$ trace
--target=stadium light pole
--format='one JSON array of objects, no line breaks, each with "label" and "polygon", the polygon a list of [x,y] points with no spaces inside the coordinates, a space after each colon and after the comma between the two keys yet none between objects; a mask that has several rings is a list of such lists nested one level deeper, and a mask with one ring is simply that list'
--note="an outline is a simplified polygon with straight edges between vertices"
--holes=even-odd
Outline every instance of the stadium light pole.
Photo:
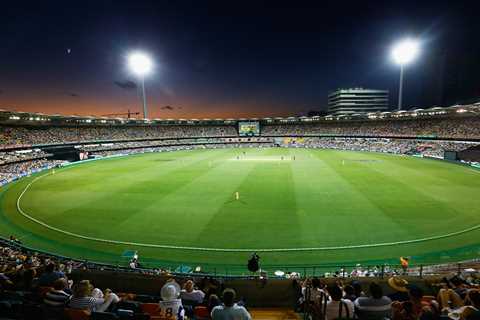
[{"label": "stadium light pole", "polygon": [[143,111],[144,119],[146,119],[148,115],[147,102],[146,98],[145,83],[145,76],[151,73],[153,67],[153,63],[151,59],[147,54],[140,52],[134,52],[129,55],[128,60],[128,64],[131,71],[139,77],[141,81],[142,93]]},{"label": "stadium light pole", "polygon": [[399,93],[398,98],[398,110],[399,112],[402,108],[403,80],[404,74],[404,67],[414,60],[417,56],[419,52],[419,42],[414,39],[405,39],[394,45],[393,49],[391,54],[393,59],[396,64],[400,65]]}]

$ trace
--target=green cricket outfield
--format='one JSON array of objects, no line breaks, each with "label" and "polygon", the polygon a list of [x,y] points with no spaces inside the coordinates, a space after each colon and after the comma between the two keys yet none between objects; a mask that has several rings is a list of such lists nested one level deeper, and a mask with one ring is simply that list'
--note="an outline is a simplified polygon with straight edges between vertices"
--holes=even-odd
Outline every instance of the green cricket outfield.
[{"label": "green cricket outfield", "polygon": [[86,162],[40,173],[9,184],[1,190],[0,235],[14,234],[28,246],[71,257],[116,264],[126,262],[122,255],[125,251],[136,250],[145,266],[199,265],[206,269],[219,268],[241,271],[252,251],[257,251],[264,266],[275,268],[313,265],[397,262],[399,256],[411,256],[413,263],[437,263],[478,257],[480,250],[480,171],[469,167],[437,160],[375,153],[295,148],[246,148],[242,149],[207,149],[143,154]]}]

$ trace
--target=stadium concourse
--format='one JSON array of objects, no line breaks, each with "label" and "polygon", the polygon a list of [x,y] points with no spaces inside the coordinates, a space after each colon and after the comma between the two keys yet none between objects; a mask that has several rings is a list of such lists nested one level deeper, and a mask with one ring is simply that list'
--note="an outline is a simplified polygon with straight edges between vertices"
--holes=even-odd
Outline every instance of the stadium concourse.
[{"label": "stadium concourse", "polygon": [[[438,319],[448,316],[454,319],[477,319],[480,308],[478,266],[477,261],[439,266],[412,266],[403,271],[400,266],[380,264],[370,266],[354,265],[347,268],[328,266],[329,270],[321,269],[322,282],[315,276],[307,279],[308,272],[253,273],[243,277],[208,274],[201,268],[197,270],[161,266],[143,269],[133,254],[124,265],[118,266],[89,262],[44,252],[33,244],[25,245],[8,231],[12,221],[2,221],[1,235],[6,239],[0,246],[0,319],[62,319],[66,316],[71,319],[162,319],[162,303],[175,303],[178,319],[184,317],[208,319],[217,305],[235,301],[246,319],[250,312],[256,320],[263,318],[257,307],[285,308],[285,313],[267,318],[294,319],[300,317],[294,310],[313,319],[355,318],[364,319]],[[340,117],[303,117],[254,119],[168,120],[117,119],[21,113],[0,111],[0,182],[8,186],[20,178],[80,160],[118,155],[200,149],[247,148],[286,148],[327,149],[387,153],[457,161],[467,166],[478,167],[480,160],[480,105],[443,108]],[[259,123],[260,132],[245,137],[239,129],[239,122]],[[234,296],[227,288],[234,288],[238,295]],[[49,251],[54,251],[55,243],[50,243]]]}]

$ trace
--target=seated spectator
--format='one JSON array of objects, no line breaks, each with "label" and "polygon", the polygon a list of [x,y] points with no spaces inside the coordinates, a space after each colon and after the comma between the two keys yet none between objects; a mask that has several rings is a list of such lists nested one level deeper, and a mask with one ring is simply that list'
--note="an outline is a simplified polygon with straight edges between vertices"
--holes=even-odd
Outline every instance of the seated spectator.
[{"label": "seated spectator", "polygon": [[391,306],[392,302],[391,299],[383,295],[383,291],[380,285],[374,282],[372,282],[369,287],[370,295],[369,297],[360,297],[356,299],[354,304],[355,306],[356,313],[359,319],[366,319],[370,320],[379,319],[391,318]]},{"label": "seated spectator", "polygon": [[211,313],[211,318],[214,320],[229,320],[233,319],[238,320],[250,320],[251,316],[247,310],[242,306],[238,306],[235,302],[236,294],[234,290],[230,288],[228,288],[223,291],[222,297],[224,305],[221,305],[214,307]]},{"label": "seated spectator", "polygon": [[[356,298],[363,297],[361,296],[366,296],[364,292],[361,284],[360,281],[353,281],[351,284],[354,289]],[[354,301],[353,299],[352,301]]]},{"label": "seated spectator", "polygon": [[470,312],[467,313],[462,316],[464,316],[466,320],[476,320],[480,319],[480,292],[477,288],[477,290],[470,290],[467,295],[467,301],[469,304],[470,308]]},{"label": "seated spectator", "polygon": [[404,320],[427,319],[434,319],[438,318],[439,314],[438,309],[438,304],[435,300],[431,301],[432,300],[423,299],[423,290],[418,287],[413,285],[409,285],[408,288],[409,300],[401,302],[400,301],[396,301],[392,303],[392,308],[393,320]]},{"label": "seated spectator", "polygon": [[355,288],[351,285],[346,285],[344,288],[344,294],[345,292],[344,299],[347,299],[353,302],[358,298],[355,293]]},{"label": "seated spectator", "polygon": [[206,293],[206,296],[211,296],[209,295],[215,294],[216,296],[217,292],[219,292],[221,285],[218,280],[215,279],[211,277],[204,277],[201,281],[199,286],[202,290],[202,291]]},{"label": "seated spectator", "polygon": [[181,299],[179,299],[180,291],[180,286],[174,281],[169,281],[162,287],[161,291],[161,295],[162,301],[159,302],[159,309],[162,319],[170,319],[183,320],[185,316],[185,312],[182,303]]},{"label": "seated spectator", "polygon": [[32,285],[35,278],[37,274],[36,269],[33,265],[32,260],[33,259],[26,259],[26,260],[23,264],[19,270],[18,274],[17,272],[18,277],[19,287],[23,290],[29,291],[32,290]]},{"label": "seated spectator", "polygon": [[317,299],[322,299],[322,298],[325,294],[324,290],[323,289],[324,285],[322,284],[318,278],[313,278],[310,280],[306,280],[302,285],[302,297],[303,301],[309,302],[313,302],[319,300]]},{"label": "seated spectator", "polygon": [[0,292],[4,290],[11,290],[14,288],[14,284],[13,283],[8,276],[3,273],[0,273]]},{"label": "seated spectator", "polygon": [[465,305],[454,309],[447,308],[441,309],[448,311],[449,318],[454,319],[458,319],[462,320],[467,319],[467,320],[472,319],[480,319],[480,291],[475,289],[470,289],[467,294],[465,301]]},{"label": "seated spectator", "polygon": [[112,303],[116,303],[120,301],[118,296],[107,289],[105,295],[98,289],[94,289],[92,284],[87,280],[82,280],[74,287],[73,294],[67,306],[74,309],[79,309],[86,310],[90,312],[105,312]]},{"label": "seated spectator", "polygon": [[65,278],[61,278],[56,280],[53,284],[53,290],[47,292],[43,301],[46,306],[53,307],[64,307],[70,298],[70,294],[65,292],[68,286],[68,282]]},{"label": "seated spectator", "polygon": [[444,310],[448,310],[451,308],[449,307],[458,308],[464,306],[464,302],[458,293],[452,289],[441,288],[438,293],[437,298],[437,299],[440,305],[440,309],[443,313]]},{"label": "seated spectator", "polygon": [[188,280],[184,285],[184,289],[181,290],[180,296],[182,300],[186,300],[194,302],[198,304],[202,303],[205,297],[205,293],[203,291],[195,289],[194,287],[195,285],[193,281],[192,280]]},{"label": "seated spectator", "polygon": [[393,293],[387,295],[393,301],[407,301],[410,299],[407,288],[408,282],[400,277],[396,276],[389,278],[387,282],[390,288],[393,289]]},{"label": "seated spectator", "polygon": [[38,281],[38,285],[41,286],[51,287],[55,281],[61,278],[65,278],[65,274],[63,272],[57,271],[55,270],[55,266],[56,267],[54,263],[49,263],[46,267],[44,273],[39,277]]},{"label": "seated spectator", "polygon": [[353,318],[354,314],[354,305],[352,301],[346,299],[342,299],[343,293],[342,289],[338,285],[334,285],[327,288],[328,293],[331,299],[326,303],[325,318],[327,320],[333,320],[339,318]]},{"label": "seated spectator", "polygon": [[215,294],[211,294],[207,300],[207,308],[209,312],[210,315],[212,311],[216,306],[217,306],[221,305],[221,301],[219,297]]},{"label": "seated spectator", "polygon": [[459,295],[461,299],[466,299],[466,298],[468,291],[468,287],[464,280],[457,276],[455,276],[449,281],[453,289],[453,291]]}]

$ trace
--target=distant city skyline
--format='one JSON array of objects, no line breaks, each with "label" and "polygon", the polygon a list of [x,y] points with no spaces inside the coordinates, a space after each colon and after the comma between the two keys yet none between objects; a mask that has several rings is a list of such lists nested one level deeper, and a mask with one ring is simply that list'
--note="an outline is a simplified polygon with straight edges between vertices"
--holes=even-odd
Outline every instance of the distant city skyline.
[{"label": "distant city skyline", "polygon": [[100,115],[142,111],[142,103],[135,77],[127,70],[126,57],[132,50],[145,50],[155,59],[155,69],[146,82],[150,118],[230,118],[302,115],[312,110],[327,111],[327,95],[338,88],[363,87],[390,91],[390,107],[395,109],[398,86],[398,68],[390,59],[391,44],[405,36],[418,37],[422,42],[422,55],[405,71],[404,108],[452,104],[458,101],[480,98],[480,44],[476,41],[480,28],[476,20],[476,2],[407,1],[377,2],[346,4],[334,2],[323,3],[268,1],[251,2],[191,1],[88,1],[73,3],[50,1],[43,3],[3,5],[0,26],[2,45],[0,51],[0,109],[58,114]]}]

